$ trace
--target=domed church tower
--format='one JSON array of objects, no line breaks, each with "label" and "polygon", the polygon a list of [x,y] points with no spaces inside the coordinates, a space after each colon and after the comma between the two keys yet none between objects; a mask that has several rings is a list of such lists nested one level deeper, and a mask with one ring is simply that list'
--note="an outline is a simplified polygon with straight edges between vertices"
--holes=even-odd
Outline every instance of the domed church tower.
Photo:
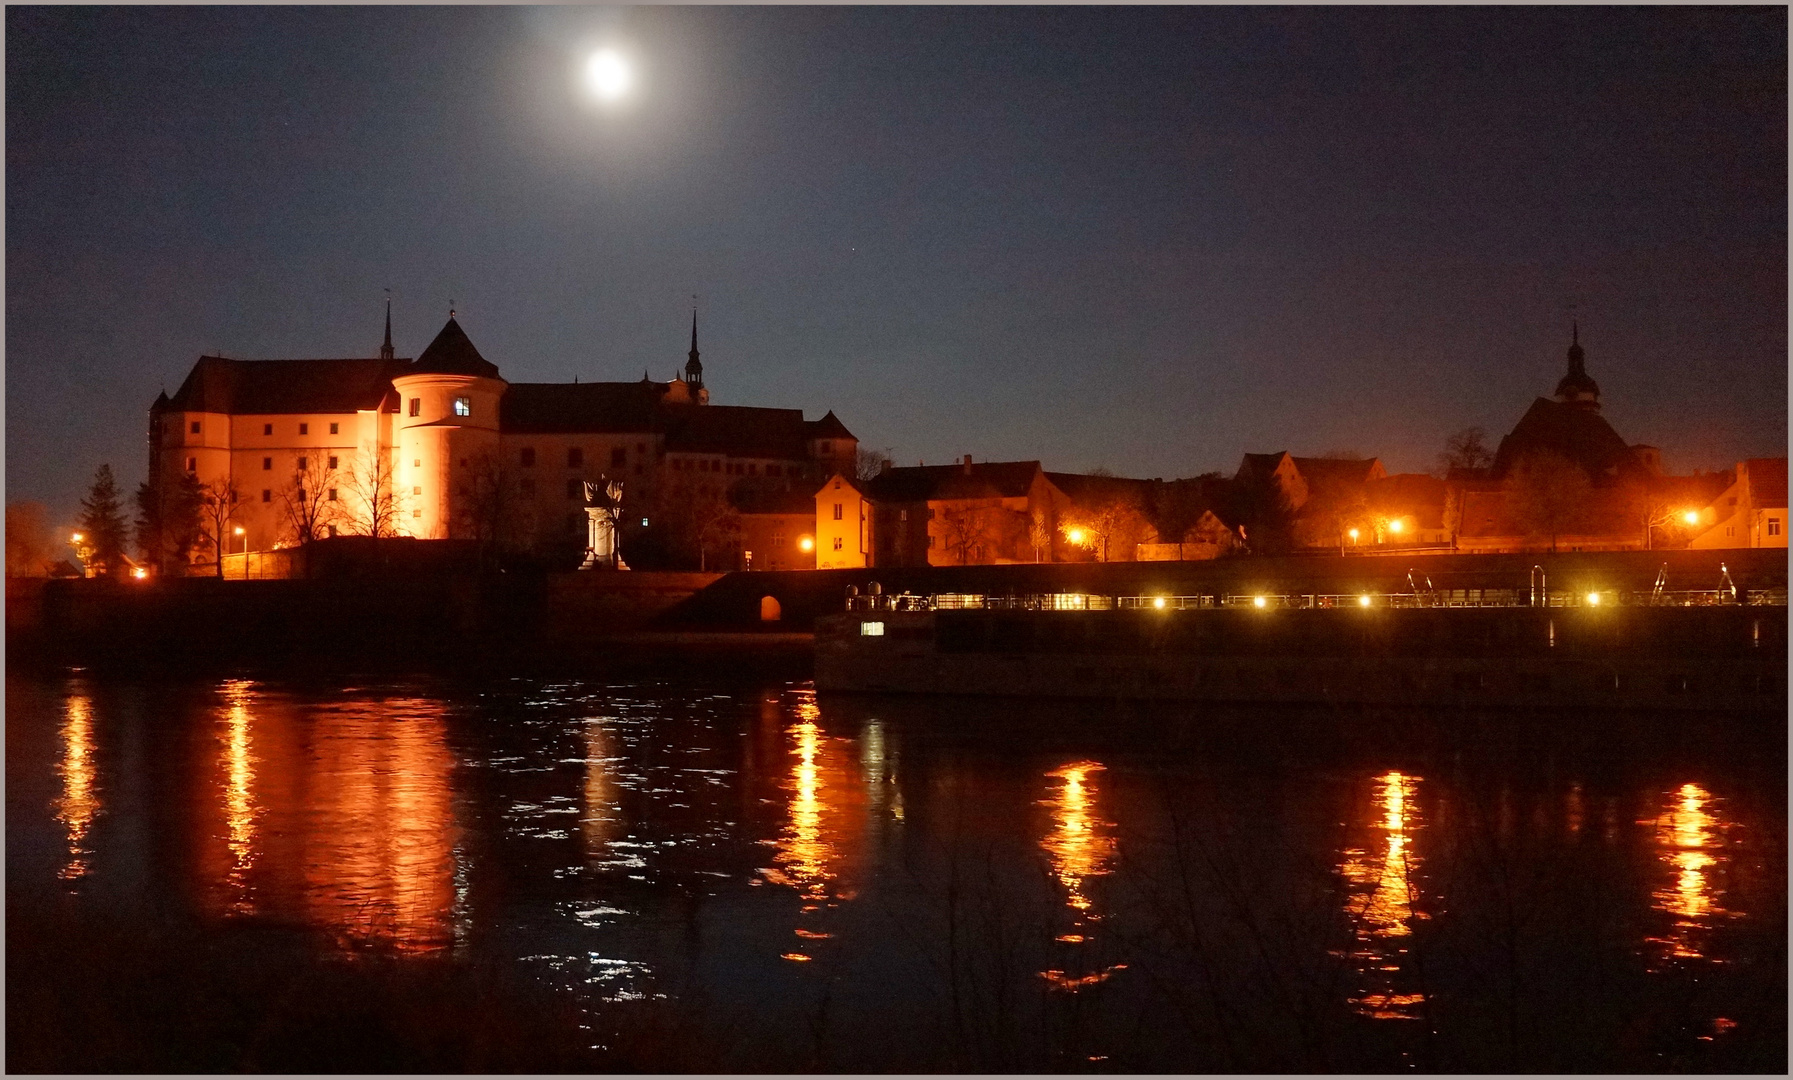
[{"label": "domed church tower", "polygon": [[495,366],[483,358],[458,323],[452,310],[446,324],[427,348],[392,381],[399,398],[396,424],[397,462],[396,472],[401,531],[420,538],[447,538],[471,532],[477,474],[484,459],[498,454],[500,401],[508,387]]},{"label": "domed church tower", "polygon": [[1600,408],[1598,384],[1587,375],[1584,365],[1584,352],[1578,341],[1578,324],[1572,324],[1572,343],[1567,352],[1568,371],[1556,386],[1555,395],[1557,402],[1598,412]]}]

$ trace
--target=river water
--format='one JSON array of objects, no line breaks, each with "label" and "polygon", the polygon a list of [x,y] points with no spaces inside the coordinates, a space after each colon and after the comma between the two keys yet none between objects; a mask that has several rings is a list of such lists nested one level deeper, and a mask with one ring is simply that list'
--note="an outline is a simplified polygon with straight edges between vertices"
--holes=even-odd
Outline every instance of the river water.
[{"label": "river water", "polygon": [[367,950],[504,965],[600,1011],[612,1002],[657,1001],[697,1013],[736,1048],[736,1063],[839,1069],[1061,1070],[1612,1069],[1777,1067],[1786,1057],[1786,774],[1783,735],[1751,743],[1610,752],[1374,737],[1381,719],[1162,707],[1153,712],[1029,702],[820,699],[804,684],[726,685],[519,680],[107,680],[78,673],[7,680],[7,868],[9,897],[58,898],[127,925],[151,908],[208,928],[248,923],[300,928],[321,954]]}]

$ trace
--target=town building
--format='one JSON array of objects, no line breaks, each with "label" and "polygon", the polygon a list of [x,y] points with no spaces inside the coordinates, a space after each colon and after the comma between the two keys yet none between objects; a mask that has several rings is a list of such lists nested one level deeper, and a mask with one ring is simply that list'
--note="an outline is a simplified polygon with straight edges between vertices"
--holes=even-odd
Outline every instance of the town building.
[{"label": "town building", "polygon": [[187,471],[218,492],[233,487],[237,498],[231,547],[258,551],[332,534],[488,539],[521,550],[580,553],[586,533],[585,482],[621,480],[624,487],[623,547],[678,549],[668,530],[704,531],[706,508],[722,504],[737,482],[810,494],[825,477],[853,467],[858,441],[832,413],[807,421],[800,410],[710,405],[693,316],[691,347],[682,372],[668,381],[512,383],[472,343],[454,314],[415,360],[395,356],[388,309],[385,339],[376,358],[245,360],[203,355],[174,395],[160,395],[150,410],[150,476],[167,485]]},{"label": "town building", "polygon": [[1691,534],[1688,546],[1702,549],[1751,547],[1786,548],[1788,518],[1788,458],[1749,458],[1740,462],[1724,477],[1730,481],[1717,496],[1688,512],[1692,517],[1686,523]]}]

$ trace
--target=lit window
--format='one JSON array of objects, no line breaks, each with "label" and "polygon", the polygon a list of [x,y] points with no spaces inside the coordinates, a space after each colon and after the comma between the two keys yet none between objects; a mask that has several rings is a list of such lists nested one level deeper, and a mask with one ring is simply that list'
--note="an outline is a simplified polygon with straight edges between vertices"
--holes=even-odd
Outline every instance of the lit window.
[{"label": "lit window", "polygon": [[885,632],[885,624],[881,621],[869,621],[861,623],[860,632],[862,636],[884,636]]},{"label": "lit window", "polygon": [[420,416],[421,398],[410,398],[408,405],[408,415],[412,417]]},{"label": "lit window", "polygon": [[835,536],[833,539],[833,550],[838,551],[843,550],[843,537],[839,536]]},{"label": "lit window", "polygon": [[201,431],[201,423],[198,421],[193,421],[190,425],[190,432],[193,434],[199,434]]},{"label": "lit window", "polygon": [[339,434],[339,423],[333,421],[329,426],[329,434]]},{"label": "lit window", "polygon": [[454,414],[458,416],[471,416],[471,401],[470,397],[455,397],[453,405]]},{"label": "lit window", "polygon": [[843,504],[836,502],[833,506],[833,519],[837,521],[843,520]]},{"label": "lit window", "polygon": [[308,430],[309,426],[308,423],[299,423],[299,435],[308,435]]},{"label": "lit window", "polygon": [[273,434],[273,425],[267,422],[264,426],[264,436],[270,436]]},{"label": "lit window", "polygon": [[272,470],[272,457],[264,457],[262,467],[265,470]]},{"label": "lit window", "polygon": [[908,509],[899,510],[899,520],[906,522],[908,519]]}]

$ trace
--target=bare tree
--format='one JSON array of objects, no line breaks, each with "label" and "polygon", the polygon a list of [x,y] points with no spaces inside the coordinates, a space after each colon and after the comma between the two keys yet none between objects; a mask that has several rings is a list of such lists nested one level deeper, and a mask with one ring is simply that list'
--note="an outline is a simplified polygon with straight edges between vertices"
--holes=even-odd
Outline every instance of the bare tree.
[{"label": "bare tree", "polygon": [[230,530],[240,499],[233,480],[227,476],[209,482],[202,487],[200,508],[202,524],[202,541],[212,548],[216,576],[223,577],[222,557],[225,552]]},{"label": "bare tree", "polygon": [[1477,471],[1486,469],[1492,464],[1494,455],[1487,445],[1485,431],[1479,427],[1469,427],[1456,432],[1447,439],[1444,450],[1439,456],[1436,466],[1440,475],[1445,477],[1453,470]]},{"label": "bare tree", "polygon": [[521,550],[533,532],[535,523],[533,503],[524,497],[518,480],[511,472],[504,455],[490,451],[482,451],[471,461],[471,480],[464,491],[458,489],[457,510],[450,524],[451,535],[478,541],[483,553]]},{"label": "bare tree", "polygon": [[1509,476],[1507,482],[1508,502],[1515,521],[1531,535],[1549,538],[1551,552],[1556,550],[1559,536],[1585,526],[1592,489],[1586,474],[1571,461],[1555,453],[1544,452],[1522,459]]},{"label": "bare tree", "polygon": [[997,545],[1000,539],[1000,530],[997,515],[1001,513],[1001,501],[992,499],[955,501],[941,508],[938,516],[941,526],[942,543],[946,550],[955,554],[960,565],[983,561],[988,551]]},{"label": "bare tree", "polygon": [[6,505],[6,553],[5,576],[46,577],[53,562],[53,549],[47,524],[47,509],[41,502],[17,502]]},{"label": "bare tree", "polygon": [[1143,540],[1148,527],[1145,508],[1135,491],[1117,487],[1088,500],[1079,510],[1074,527],[1082,529],[1088,536],[1088,543],[1101,562],[1113,561],[1114,552],[1124,553],[1121,561],[1134,561],[1137,544]]},{"label": "bare tree", "polygon": [[342,485],[354,498],[345,503],[340,516],[344,528],[351,533],[375,537],[397,537],[405,506],[404,492],[398,485],[393,454],[381,451],[375,444],[364,444],[341,477]]},{"label": "bare tree", "polygon": [[320,454],[300,458],[291,481],[281,489],[282,510],[288,538],[302,545],[323,537],[343,520],[344,505],[339,496],[344,482],[334,459]]},{"label": "bare tree", "polygon": [[878,476],[892,464],[891,448],[885,448],[880,450],[861,447],[857,450],[855,468],[855,480],[866,481]]}]

